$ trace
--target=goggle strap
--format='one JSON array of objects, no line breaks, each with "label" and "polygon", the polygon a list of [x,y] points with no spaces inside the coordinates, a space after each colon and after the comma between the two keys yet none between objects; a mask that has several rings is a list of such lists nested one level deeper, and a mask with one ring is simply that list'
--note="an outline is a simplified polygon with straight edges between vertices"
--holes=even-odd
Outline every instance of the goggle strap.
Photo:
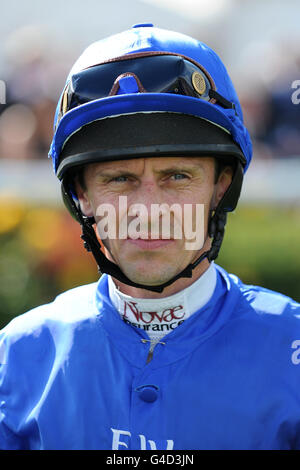
[{"label": "goggle strap", "polygon": [[229,109],[234,109],[235,111],[235,104],[231,102],[225,98],[215,90],[214,89],[210,89],[208,93],[209,97],[214,99],[223,107]]}]

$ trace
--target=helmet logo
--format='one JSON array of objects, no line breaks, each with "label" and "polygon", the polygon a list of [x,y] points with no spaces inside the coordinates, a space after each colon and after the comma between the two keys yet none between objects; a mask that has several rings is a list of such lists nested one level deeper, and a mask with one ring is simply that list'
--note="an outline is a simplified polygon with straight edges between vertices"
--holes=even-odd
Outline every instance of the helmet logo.
[{"label": "helmet logo", "polygon": [[201,95],[205,92],[206,88],[206,84],[204,79],[202,75],[198,72],[194,72],[192,75],[192,82],[193,86],[197,93]]}]

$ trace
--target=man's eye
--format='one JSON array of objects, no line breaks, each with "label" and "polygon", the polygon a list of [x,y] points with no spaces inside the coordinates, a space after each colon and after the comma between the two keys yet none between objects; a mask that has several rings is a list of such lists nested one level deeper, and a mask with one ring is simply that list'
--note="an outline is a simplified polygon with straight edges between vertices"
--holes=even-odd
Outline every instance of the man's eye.
[{"label": "man's eye", "polygon": [[119,176],[112,178],[112,180],[110,181],[115,182],[126,182],[128,181],[128,177],[123,175],[120,176]]},{"label": "man's eye", "polygon": [[187,178],[189,177],[185,174],[181,173],[176,173],[172,175],[171,178],[175,180],[182,180]]}]

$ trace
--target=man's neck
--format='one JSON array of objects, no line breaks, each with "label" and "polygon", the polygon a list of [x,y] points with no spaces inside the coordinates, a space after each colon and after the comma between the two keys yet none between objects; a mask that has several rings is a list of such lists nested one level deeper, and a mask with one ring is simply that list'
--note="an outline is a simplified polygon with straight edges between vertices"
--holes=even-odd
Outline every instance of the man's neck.
[{"label": "man's neck", "polygon": [[109,296],[112,303],[124,322],[134,327],[145,331],[149,337],[152,352],[155,345],[167,334],[171,332],[183,323],[192,315],[206,305],[212,297],[216,286],[217,278],[217,273],[214,265],[212,263],[205,273],[192,284],[186,288],[170,296],[157,298],[138,298],[127,295],[119,291],[109,275],[108,282]]},{"label": "man's neck", "polygon": [[172,284],[164,289],[162,293],[155,292],[144,289],[133,287],[121,282],[115,278],[112,278],[118,290],[124,294],[136,298],[151,299],[151,298],[155,299],[160,298],[167,297],[181,291],[185,289],[195,282],[198,279],[206,272],[210,265],[209,260],[205,259],[194,269],[192,278],[181,278],[176,281]]}]

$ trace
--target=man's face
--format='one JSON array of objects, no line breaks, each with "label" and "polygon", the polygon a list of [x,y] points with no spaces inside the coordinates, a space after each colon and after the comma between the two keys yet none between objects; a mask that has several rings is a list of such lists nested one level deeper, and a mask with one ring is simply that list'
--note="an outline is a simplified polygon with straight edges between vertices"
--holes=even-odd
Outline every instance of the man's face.
[{"label": "man's face", "polygon": [[[210,241],[207,237],[207,228],[210,209],[214,209],[231,182],[232,173],[230,168],[224,169],[215,185],[215,162],[213,158],[193,157],[154,157],[132,159],[124,161],[105,162],[87,165],[84,175],[85,189],[77,183],[77,192],[83,213],[88,216],[94,216],[99,229],[104,220],[103,203],[110,206],[115,217],[105,219],[115,227],[107,226],[110,236],[103,240],[107,257],[116,263],[132,281],[148,285],[159,285],[169,280],[197,258],[202,251],[209,249]],[[163,212],[159,216],[159,224],[155,218],[153,208],[163,204],[166,209],[176,204],[177,212],[169,212],[163,223]],[[191,244],[191,231],[195,230],[203,231],[204,243],[197,247]],[[144,211],[135,213],[130,210],[140,204]],[[169,235],[165,230],[168,220]],[[126,225],[126,239],[124,235],[124,225]],[[120,225],[123,234],[120,239]],[[112,236],[113,231],[117,236]],[[134,226],[135,232],[131,231]]]}]

